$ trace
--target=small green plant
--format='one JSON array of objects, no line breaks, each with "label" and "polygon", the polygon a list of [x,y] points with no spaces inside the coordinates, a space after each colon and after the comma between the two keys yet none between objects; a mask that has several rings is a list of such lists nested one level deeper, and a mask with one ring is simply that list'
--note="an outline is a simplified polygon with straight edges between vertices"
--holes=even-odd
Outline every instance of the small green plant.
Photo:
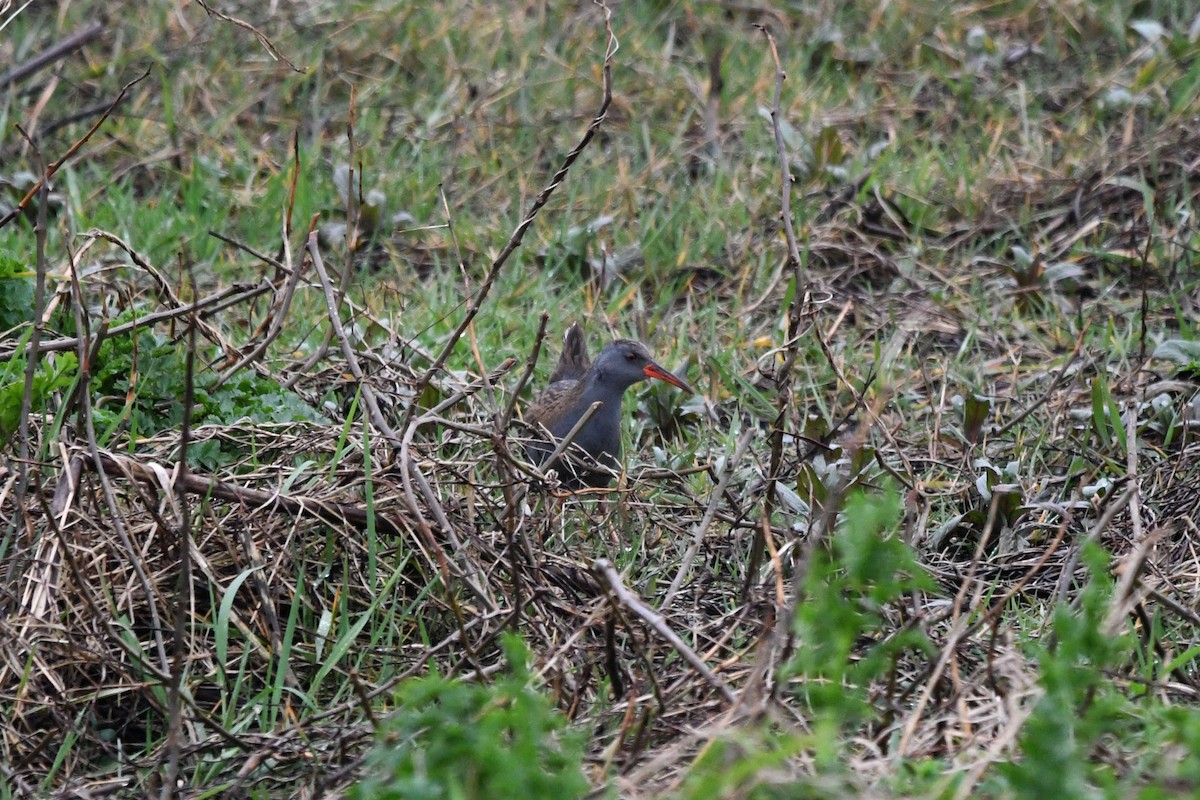
[{"label": "small green plant", "polygon": [[[34,413],[40,413],[51,394],[70,385],[77,370],[77,357],[71,353],[59,353],[41,360],[33,377],[30,410]],[[0,439],[7,440],[18,430],[20,423],[20,413],[25,384],[24,374],[26,362],[25,358],[14,358],[8,362],[0,373]]]},{"label": "small green plant", "polygon": [[[182,420],[182,400],[185,395],[185,349],[182,344],[144,329],[133,336],[110,338],[101,347],[92,385],[95,417],[99,428],[110,432],[125,424],[135,436],[149,435],[178,426]],[[202,386],[208,375],[197,376],[192,413],[192,424],[214,423],[229,424],[245,418],[257,422],[279,423],[299,420],[316,421],[322,418],[297,395],[251,373],[244,372],[209,392]]]},{"label": "small green plant", "polygon": [[31,321],[34,308],[35,292],[34,275],[17,259],[4,253],[0,253],[0,333]]},{"label": "small green plant", "polygon": [[1126,433],[1120,410],[1103,375],[1099,375],[1092,380],[1092,420],[1096,435],[1103,449],[1107,452],[1113,452],[1115,447],[1114,455],[1123,458],[1127,448]]},{"label": "small green plant", "polygon": [[1125,670],[1131,652],[1137,652],[1137,644],[1124,625],[1116,632],[1108,622],[1114,581],[1109,574],[1109,555],[1098,543],[1085,543],[1082,556],[1091,577],[1075,605],[1060,604],[1054,613],[1053,634],[1036,646],[1043,694],[1025,723],[1018,744],[1020,757],[998,766],[998,795],[1022,800],[1047,797],[1108,798],[1181,796],[1170,786],[1195,783],[1200,771],[1200,712],[1193,708],[1163,704],[1155,693],[1139,694],[1136,680],[1129,691],[1111,677]]},{"label": "small green plant", "polygon": [[1020,740],[1021,760],[1001,766],[1001,771],[1018,798],[1057,797],[1097,797],[1097,782],[1109,783],[1114,777],[1103,766],[1089,761],[1090,752],[1102,735],[1115,733],[1122,721],[1131,722],[1121,711],[1126,702],[1103,671],[1118,664],[1130,649],[1127,637],[1104,634],[1105,615],[1113,586],[1107,575],[1108,554],[1099,546],[1088,543],[1083,554],[1093,577],[1081,595],[1078,611],[1062,604],[1054,615],[1054,634],[1040,651],[1041,685],[1045,693],[1025,724]]},{"label": "small green plant", "polygon": [[1194,378],[1200,375],[1200,342],[1192,339],[1178,338],[1164,341],[1157,346],[1153,354],[1154,358],[1172,362],[1176,365],[1178,377],[1187,378]]},{"label": "small green plant", "polygon": [[773,731],[763,725],[733,729],[708,743],[689,771],[676,798],[680,800],[716,800],[720,798],[748,798],[752,800],[772,800],[778,797],[798,798],[815,795],[815,790],[798,783],[785,768],[786,761],[802,750],[806,741],[805,737]]},{"label": "small green plant", "polygon": [[844,514],[844,521],[828,543],[813,554],[795,624],[798,650],[788,669],[793,677],[802,678],[798,688],[814,715],[814,731],[818,753],[834,759],[842,744],[836,733],[871,717],[875,712],[868,695],[870,684],[885,675],[904,652],[927,649],[928,643],[923,634],[915,628],[889,636],[892,625],[884,616],[884,607],[908,591],[932,589],[932,581],[918,563],[912,548],[888,533],[900,518],[900,502],[894,490],[878,497],[858,492],[849,499]]},{"label": "small green plant", "polygon": [[[905,652],[928,649],[924,635],[915,630],[892,635],[883,607],[909,591],[931,588],[932,583],[909,546],[888,533],[901,517],[898,495],[890,491],[880,496],[855,492],[847,504],[842,523],[827,545],[814,552],[804,586],[805,593],[795,621],[797,652],[779,678],[797,685],[813,716],[811,735],[799,735],[763,727],[741,728],[713,740],[691,768],[678,796],[682,800],[713,800],[717,798],[753,798],[757,800],[828,797],[831,788],[845,780],[844,796],[855,796],[850,772],[839,773],[846,734],[877,714],[869,696],[871,685],[884,676]],[[823,774],[801,781],[784,766],[798,751],[813,750]]]},{"label": "small green plant", "polygon": [[[801,605],[795,622],[801,645],[792,664],[793,671],[808,678],[825,678],[806,683],[805,693],[815,711],[864,712],[865,683],[882,674],[898,651],[923,644],[920,638],[904,637],[871,647],[862,659],[851,659],[855,644],[875,630],[883,628],[882,607],[908,590],[930,588],[930,581],[908,546],[885,532],[900,518],[899,499],[893,492],[877,498],[858,492],[847,503],[844,526],[813,557],[805,587],[805,600]],[[859,691],[848,691],[843,680],[854,677],[850,682]]]},{"label": "small green plant", "polygon": [[489,800],[493,798],[580,798],[590,789],[581,769],[582,737],[565,730],[566,720],[544,696],[530,687],[527,648],[513,635],[503,642],[511,672],[492,686],[477,685],[437,675],[411,680],[403,684],[396,699],[398,710],[382,727],[377,744],[367,758],[366,774],[348,795],[353,800]]}]

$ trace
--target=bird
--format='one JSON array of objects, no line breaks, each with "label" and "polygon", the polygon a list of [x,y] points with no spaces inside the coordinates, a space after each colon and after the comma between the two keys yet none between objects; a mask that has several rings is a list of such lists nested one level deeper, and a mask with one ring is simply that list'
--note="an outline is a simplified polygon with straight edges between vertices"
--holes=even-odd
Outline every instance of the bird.
[{"label": "bird", "polygon": [[[592,362],[589,358],[582,328],[576,322],[565,331],[562,352],[549,380],[549,385],[529,406],[523,418],[535,428],[549,433],[553,440],[539,439],[530,443],[526,451],[530,459],[545,470],[556,469],[564,486],[569,489],[602,488],[610,484],[612,471],[617,468],[620,449],[621,403],[626,389],[638,382],[652,378],[665,381],[692,395],[693,390],[686,382],[657,363],[643,343],[630,339],[618,339],[606,345]],[[572,439],[571,446],[582,450],[599,469],[580,464],[563,464],[568,459],[557,459],[552,463],[546,463],[560,440],[566,436],[597,400],[602,404]]]}]

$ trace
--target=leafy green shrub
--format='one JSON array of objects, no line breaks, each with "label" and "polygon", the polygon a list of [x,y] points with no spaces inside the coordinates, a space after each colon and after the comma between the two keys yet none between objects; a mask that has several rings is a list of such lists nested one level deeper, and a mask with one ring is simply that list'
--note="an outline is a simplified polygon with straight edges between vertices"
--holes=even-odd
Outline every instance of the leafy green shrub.
[{"label": "leafy green shrub", "polygon": [[9,255],[0,252],[0,333],[25,323],[32,322],[35,300],[35,289],[34,274],[26,269],[25,265]]},{"label": "leafy green shrub", "polygon": [[[901,517],[899,498],[892,490],[882,495],[854,494],[847,503],[841,524],[828,543],[813,552],[804,584],[804,596],[795,618],[796,654],[781,672],[779,679],[795,685],[813,714],[812,734],[800,735],[763,726],[737,729],[712,741],[690,771],[678,796],[682,800],[714,800],[718,798],[751,798],[755,800],[797,800],[858,795],[849,774],[839,775],[846,733],[877,715],[868,695],[871,684],[884,676],[905,652],[930,649],[925,636],[914,628],[894,635],[895,624],[884,617],[884,607],[907,592],[932,588],[932,580],[919,565],[913,549],[889,533]],[[824,773],[799,779],[782,765],[800,750],[813,751]]]},{"label": "leafy green shrub", "polygon": [[[105,340],[96,361],[92,385],[93,395],[104,401],[94,403],[97,426],[109,430],[124,421],[135,435],[150,435],[176,427],[182,422],[186,372],[185,368],[186,348],[181,344],[146,329],[131,335]],[[192,424],[228,424],[244,418],[257,422],[317,421],[323,419],[298,396],[250,372],[244,372],[210,392],[203,388],[203,378],[197,376],[192,413]]]},{"label": "leafy green shrub", "polygon": [[1089,761],[1089,751],[1103,732],[1115,733],[1122,724],[1124,699],[1104,671],[1116,665],[1131,649],[1126,637],[1104,634],[1105,617],[1113,583],[1107,576],[1107,552],[1090,542],[1084,554],[1093,577],[1082,593],[1078,612],[1063,604],[1055,611],[1053,634],[1039,652],[1040,682],[1045,692],[1025,724],[1019,741],[1021,760],[1001,765],[999,771],[1019,798],[1052,797],[1098,797],[1095,779],[1110,780],[1112,776],[1100,777],[1105,767]]},{"label": "leafy green shrub", "polygon": [[[146,329],[134,333],[104,340],[94,361],[90,385],[94,418],[102,445],[107,446],[117,430],[128,429],[133,437],[149,436],[178,427],[183,419],[186,350],[183,344]],[[192,413],[192,424],[230,424],[246,418],[258,423],[281,423],[297,421],[324,421],[323,417],[296,394],[247,370],[209,392],[203,385],[212,373],[197,374]],[[78,375],[78,359],[73,353],[41,354],[32,390],[32,411],[38,413],[54,391],[67,387]],[[23,393],[25,360],[15,357],[0,366],[0,435],[7,439],[17,430]],[[32,281],[26,299],[13,259],[0,255],[0,326],[8,312],[28,314],[32,304]],[[228,462],[234,457],[210,445],[193,450],[192,461],[207,468]],[[26,303],[24,310],[8,308],[10,303]],[[123,315],[118,321],[132,319],[132,315]]]},{"label": "leafy green shrub", "polygon": [[931,589],[932,581],[919,564],[912,548],[887,532],[899,521],[901,511],[898,496],[892,491],[878,497],[856,492],[847,502],[843,522],[827,544],[813,554],[796,620],[797,653],[787,669],[790,676],[803,678],[798,687],[814,714],[818,741],[837,749],[836,731],[870,718],[874,713],[868,697],[869,684],[883,676],[905,651],[928,649],[926,637],[916,627],[893,635],[894,624],[884,617],[884,606],[910,591]]},{"label": "leafy green shrub", "polygon": [[[47,358],[43,358],[34,374],[31,395],[31,412],[39,413],[53,392],[68,387],[74,379],[77,368],[77,357],[71,353],[59,353]],[[19,429],[21,404],[24,393],[26,358],[14,358],[9,361],[0,372],[0,439],[7,440]]]},{"label": "leafy green shrub", "polygon": [[529,686],[528,652],[516,636],[504,641],[512,673],[491,686],[471,684],[435,675],[405,682],[397,695],[398,711],[384,723],[377,745],[368,756],[366,774],[348,795],[353,800],[487,800],[509,798],[566,800],[583,796],[590,789],[581,769],[582,736],[565,731],[565,720],[544,697]]},{"label": "leafy green shrub", "polygon": [[[793,780],[791,775],[781,769],[787,760],[802,750],[806,742],[806,737],[772,730],[764,726],[737,728],[709,742],[689,771],[678,794],[678,800],[717,800],[721,798],[746,798],[750,800],[775,800],[781,798],[821,797],[816,788],[808,783]],[[776,770],[781,773],[778,780],[771,777]]]},{"label": "leafy green shrub", "polygon": [[1109,574],[1109,553],[1089,541],[1082,552],[1091,576],[1075,608],[1061,603],[1054,613],[1053,634],[1038,645],[1039,682],[1044,692],[1025,723],[1018,742],[1019,757],[997,767],[996,794],[1021,800],[1049,797],[1078,798],[1180,797],[1180,785],[1200,790],[1200,712],[1196,708],[1163,704],[1155,691],[1138,699],[1112,675],[1124,670],[1138,645],[1128,631],[1111,632],[1107,623],[1114,581]]}]

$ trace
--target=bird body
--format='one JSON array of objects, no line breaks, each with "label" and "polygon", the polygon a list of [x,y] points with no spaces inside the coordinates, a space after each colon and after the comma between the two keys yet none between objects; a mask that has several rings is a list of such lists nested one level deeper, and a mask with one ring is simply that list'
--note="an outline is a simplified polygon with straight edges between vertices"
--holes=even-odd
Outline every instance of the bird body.
[{"label": "bird body", "polygon": [[[605,346],[593,363],[589,359],[583,333],[578,325],[572,325],[565,334],[563,351],[550,378],[550,385],[530,406],[525,415],[527,421],[546,430],[554,441],[536,440],[527,447],[529,458],[546,469],[557,468],[565,485],[571,488],[606,486],[610,480],[609,471],[617,467],[620,454],[621,401],[627,388],[637,382],[651,378],[664,380],[690,393],[692,389],[682,380],[656,363],[643,343],[628,339],[618,339]],[[597,401],[601,404],[570,442],[603,468],[599,470],[565,465],[558,460],[551,464],[546,464],[558,441],[565,438]]]}]

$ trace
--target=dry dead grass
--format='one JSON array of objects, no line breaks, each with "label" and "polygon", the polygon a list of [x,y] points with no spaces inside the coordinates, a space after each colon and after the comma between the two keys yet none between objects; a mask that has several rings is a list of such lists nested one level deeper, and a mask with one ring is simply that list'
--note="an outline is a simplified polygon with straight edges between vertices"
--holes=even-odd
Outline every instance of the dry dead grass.
[{"label": "dry dead grass", "polygon": [[[205,317],[217,345],[238,331],[242,354],[287,326],[306,325],[291,303],[298,284],[331,299],[325,321],[335,331],[344,314],[387,335],[340,348],[347,335],[332,335],[316,364],[286,354],[252,359],[257,373],[306,397],[343,400],[321,408],[335,423],[201,425],[184,438],[172,431],[106,449],[87,440],[88,404],[64,393],[65,422],[33,418],[32,463],[21,463],[10,446],[0,473],[0,511],[10,523],[0,600],[0,762],[15,795],[48,792],[54,796],[151,794],[172,758],[226,795],[334,796],[352,782],[392,688],[431,669],[477,681],[500,669],[498,636],[517,630],[533,651],[544,688],[577,726],[592,732],[590,774],[630,798],[667,796],[714,738],[751,720],[802,732],[809,722],[796,685],[776,680],[790,653],[785,620],[813,524],[828,537],[849,485],[903,487],[906,515],[899,534],[917,549],[942,590],[904,598],[883,610],[896,631],[917,626],[932,643],[931,655],[905,657],[870,692],[879,716],[845,743],[853,773],[830,792],[872,796],[901,759],[944,759],[968,793],[995,762],[1009,756],[1039,691],[1037,669],[1020,641],[1056,601],[1072,602],[1087,577],[1078,555],[1085,539],[1102,542],[1115,557],[1111,624],[1148,631],[1150,616],[1195,630],[1200,599],[1200,455],[1192,416],[1169,445],[1146,430],[1123,466],[1095,443],[1090,379],[1102,374],[1136,432],[1140,404],[1162,394],[1185,410],[1197,391],[1190,377],[1154,374],[1146,352],[1111,358],[1087,332],[1138,309],[1157,320],[1196,316],[1194,221],[1165,226],[1147,212],[1146,198],[1196,205],[1200,133],[1193,120],[1178,119],[1145,134],[1132,125],[1066,174],[1029,173],[1019,181],[988,177],[985,209],[947,230],[918,229],[883,190],[817,194],[804,240],[806,279],[833,298],[792,321],[823,343],[816,363],[791,368],[799,343],[735,362],[739,379],[763,392],[781,416],[749,415],[730,384],[711,393],[707,420],[669,405],[649,428],[680,427],[694,463],[673,469],[634,468],[613,493],[564,498],[521,462],[520,424],[510,419],[524,368],[478,357],[475,368],[429,369],[447,342],[479,354],[473,327],[423,340],[322,285],[316,250],[254,260],[274,273],[257,317],[246,311],[249,293]],[[676,300],[680,309],[736,299],[748,310],[734,338],[778,337],[789,273],[774,223],[737,233],[726,253],[769,253],[778,271],[747,295],[748,273],[692,274]],[[1006,524],[974,493],[978,459],[1023,459],[1019,517]],[[771,495],[771,479],[795,491],[818,455],[837,464],[807,520]],[[805,430],[804,395],[814,380],[839,374],[824,400],[834,424],[771,452],[772,429]],[[967,386],[993,399],[987,421],[973,439],[948,401]],[[1037,263],[1025,270],[985,253],[1018,225],[1023,241],[1037,243]],[[1198,685],[1189,662],[1162,676],[1152,691],[1174,702],[1193,705]],[[135,296],[162,280],[126,253],[111,294]],[[184,444],[239,454],[214,472],[182,468]],[[758,433],[745,448],[693,445],[713,433],[712,422]],[[162,295],[156,307],[177,333],[188,328],[189,301]],[[1003,326],[980,323],[979,310],[1002,300],[1027,312]],[[777,767],[779,782],[816,771],[807,751]],[[1108,492],[1083,498],[1080,486],[1124,468]],[[1067,260],[1078,268],[1061,286],[1047,281],[1044,268]],[[749,569],[756,535],[771,532],[759,571]],[[881,341],[882,365],[861,354],[861,341]],[[451,260],[457,243],[447,236],[432,246]],[[368,393],[378,405],[369,413],[348,413]],[[238,713],[229,703],[262,703],[260,714]],[[102,334],[94,329],[78,343],[93,352]],[[26,346],[0,340],[6,360]],[[65,281],[60,302],[81,305]],[[692,540],[698,557],[678,573]],[[1088,465],[1082,477],[1070,464],[1081,453]],[[955,358],[970,338],[969,364]]]}]

